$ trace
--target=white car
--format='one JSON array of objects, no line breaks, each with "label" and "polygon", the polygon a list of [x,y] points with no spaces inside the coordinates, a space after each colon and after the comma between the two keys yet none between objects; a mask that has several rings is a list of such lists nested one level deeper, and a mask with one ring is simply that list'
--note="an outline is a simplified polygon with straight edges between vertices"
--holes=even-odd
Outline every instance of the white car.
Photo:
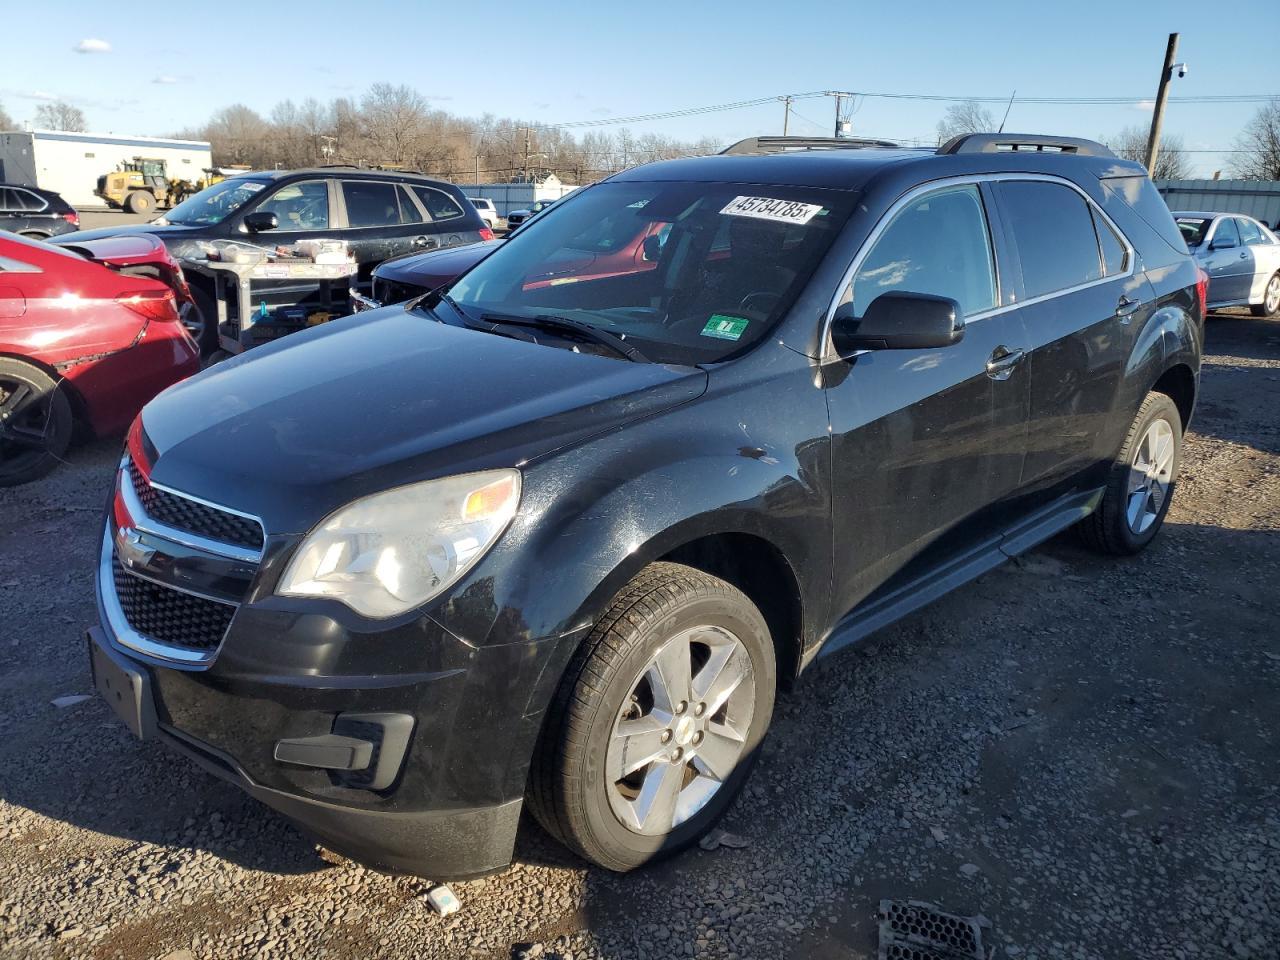
[{"label": "white car", "polygon": [[1174,211],[1173,215],[1193,256],[1209,276],[1208,307],[1212,309],[1235,306],[1248,306],[1255,316],[1274,316],[1280,309],[1280,240],[1264,225],[1249,216],[1214,212]]},{"label": "white car", "polygon": [[484,198],[468,197],[470,201],[490,229],[496,229],[500,218],[498,214],[493,200],[488,198]]}]

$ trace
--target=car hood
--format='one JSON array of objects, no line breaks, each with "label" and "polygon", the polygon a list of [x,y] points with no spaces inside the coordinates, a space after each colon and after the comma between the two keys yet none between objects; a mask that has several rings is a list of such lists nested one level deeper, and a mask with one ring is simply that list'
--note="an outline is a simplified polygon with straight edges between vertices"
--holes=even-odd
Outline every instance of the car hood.
[{"label": "car hood", "polygon": [[402,256],[386,261],[375,269],[374,276],[397,283],[412,284],[430,288],[451,280],[472,267],[502,245],[506,241],[494,240],[440,250]]},{"label": "car hood", "polygon": [[337,507],[360,496],[418,480],[501,466],[514,466],[696,398],[706,389],[706,373],[699,368],[637,363],[547,346],[439,323],[419,312],[389,306],[295,334],[213,367],[163,393],[142,411],[143,427],[154,457],[152,479],[177,490],[262,517],[273,533],[300,532]]},{"label": "car hood", "polygon": [[133,224],[78,231],[60,235],[52,241],[61,244],[80,244],[85,242],[120,236],[144,234],[156,236],[166,240],[182,238],[208,228],[202,227],[171,224],[148,224]]}]

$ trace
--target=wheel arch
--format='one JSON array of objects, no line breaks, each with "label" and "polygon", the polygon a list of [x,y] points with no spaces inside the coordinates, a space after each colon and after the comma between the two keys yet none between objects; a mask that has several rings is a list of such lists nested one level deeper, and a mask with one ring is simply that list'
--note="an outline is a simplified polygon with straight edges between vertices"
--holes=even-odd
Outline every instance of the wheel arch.
[{"label": "wheel arch", "polygon": [[0,348],[0,359],[11,360],[26,364],[41,371],[55,381],[67,397],[71,407],[73,421],[76,431],[83,431],[88,435],[95,435],[86,400],[74,384],[52,365],[33,357]]},{"label": "wheel arch", "polygon": [[1184,432],[1190,424],[1195,404],[1197,389],[1196,376],[1186,363],[1178,363],[1165,370],[1151,387],[1151,391],[1168,395],[1177,407]]}]

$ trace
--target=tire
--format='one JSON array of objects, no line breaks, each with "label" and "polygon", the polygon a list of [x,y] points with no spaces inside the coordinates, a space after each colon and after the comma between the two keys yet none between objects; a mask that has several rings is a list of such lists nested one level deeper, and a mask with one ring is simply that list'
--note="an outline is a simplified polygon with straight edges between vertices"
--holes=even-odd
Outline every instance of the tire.
[{"label": "tire", "polygon": [[60,384],[36,366],[14,359],[0,358],[0,487],[14,486],[32,481],[46,475],[60,463],[72,439],[74,425],[70,403]]},{"label": "tire", "polygon": [[127,195],[124,206],[129,213],[143,215],[151,212],[155,209],[156,203],[154,196],[145,190],[136,190]]},{"label": "tire", "polygon": [[[650,565],[620,591],[576,653],[553,700],[532,766],[528,801],[534,816],[552,836],[588,861],[621,873],[676,853],[696,842],[724,813],[745,783],[771,719],[776,683],[775,649],[763,617],[747,597],[728,583],[690,567],[663,562]],[[668,669],[670,683],[658,683],[663,665],[678,664],[685,648],[690,695],[683,710],[664,691],[682,689],[679,669]],[[625,738],[614,736],[628,725],[643,732]],[[628,766],[650,755],[621,780],[612,779]]]},{"label": "tire", "polygon": [[1099,552],[1116,555],[1133,555],[1145,548],[1161,528],[1174,494],[1181,461],[1182,433],[1181,416],[1171,398],[1161,393],[1152,392],[1147,394],[1111,468],[1102,501],[1094,512],[1079,523],[1078,529],[1085,544]]},{"label": "tire", "polygon": [[208,357],[220,349],[216,320],[217,314],[216,303],[212,295],[201,286],[192,285],[190,289],[194,308],[187,313],[187,328],[198,347],[201,357]]},{"label": "tire", "polygon": [[1262,318],[1274,316],[1280,311],[1280,270],[1269,279],[1267,286],[1264,289],[1264,299],[1262,304],[1250,305],[1249,309],[1253,316]]}]

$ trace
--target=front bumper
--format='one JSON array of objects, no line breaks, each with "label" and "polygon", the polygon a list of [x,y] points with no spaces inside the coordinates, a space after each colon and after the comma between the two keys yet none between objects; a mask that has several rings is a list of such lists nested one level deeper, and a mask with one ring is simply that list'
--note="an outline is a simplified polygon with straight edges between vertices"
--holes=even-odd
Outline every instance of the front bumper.
[{"label": "front bumper", "polygon": [[[106,522],[97,587],[100,625],[89,630],[90,659],[98,689],[136,735],[162,741],[290,818],[332,849],[372,867],[440,879],[476,876],[502,869],[511,859],[530,761],[546,705],[576,635],[471,645],[422,614],[387,624],[362,621],[338,604],[281,599],[256,583],[288,559],[289,538],[267,537],[257,566],[255,551],[216,544],[157,522],[122,480]],[[146,611],[137,609],[132,577],[145,582],[148,590],[173,589],[234,607],[219,641],[189,652],[148,634]]]}]

